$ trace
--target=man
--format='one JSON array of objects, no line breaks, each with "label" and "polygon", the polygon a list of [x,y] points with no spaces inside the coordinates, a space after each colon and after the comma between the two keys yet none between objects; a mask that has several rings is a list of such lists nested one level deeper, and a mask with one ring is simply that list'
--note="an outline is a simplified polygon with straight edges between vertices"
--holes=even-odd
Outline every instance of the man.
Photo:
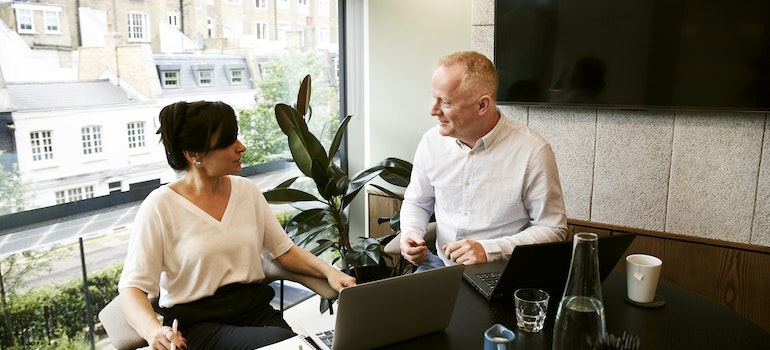
[{"label": "man", "polygon": [[[441,58],[432,78],[431,88],[434,99],[431,111],[439,123],[423,135],[416,151],[410,183],[406,190],[401,212],[401,255],[421,270],[457,263],[473,264],[509,258],[516,245],[565,240],[567,236],[566,215],[555,157],[548,142],[523,124],[503,116],[496,107],[497,73],[492,62],[478,52],[457,52]],[[431,215],[436,219],[436,256],[430,252],[423,238]]]}]

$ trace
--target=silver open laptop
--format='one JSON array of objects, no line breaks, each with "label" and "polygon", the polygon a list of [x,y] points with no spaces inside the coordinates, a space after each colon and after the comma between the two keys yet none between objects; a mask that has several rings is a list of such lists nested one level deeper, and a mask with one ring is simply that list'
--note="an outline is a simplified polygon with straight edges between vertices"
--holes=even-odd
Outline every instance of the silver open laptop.
[{"label": "silver open laptop", "polygon": [[[298,326],[322,349],[369,349],[394,343],[445,329],[450,323],[464,268],[462,264],[411,274],[356,285],[344,289],[340,292],[335,315],[322,315],[321,319],[306,319]],[[332,334],[331,339],[325,339]]]}]

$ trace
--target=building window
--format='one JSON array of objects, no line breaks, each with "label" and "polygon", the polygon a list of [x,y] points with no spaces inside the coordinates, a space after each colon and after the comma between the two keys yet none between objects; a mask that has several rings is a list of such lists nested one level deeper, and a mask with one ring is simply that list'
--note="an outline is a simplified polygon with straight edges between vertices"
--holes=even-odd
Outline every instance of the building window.
[{"label": "building window", "polygon": [[280,9],[289,9],[290,7],[290,5],[289,0],[277,0],[277,7]]},{"label": "building window", "polygon": [[318,14],[321,16],[328,17],[330,13],[330,4],[329,0],[319,0],[317,4],[318,8],[317,9]]},{"label": "building window", "polygon": [[35,131],[30,133],[31,144],[32,158],[33,161],[40,161],[53,160],[52,137],[51,138],[52,130],[45,130],[43,131]]},{"label": "building window", "polygon": [[308,0],[297,0],[298,8],[297,7],[297,12],[301,14],[309,14],[309,9]]},{"label": "building window", "polygon": [[121,181],[116,181],[114,182],[110,182],[108,185],[108,189],[110,193],[113,193],[122,191],[122,185]]},{"label": "building window", "polygon": [[179,77],[179,70],[166,70],[161,72],[161,83],[164,88],[180,88]]},{"label": "building window", "polygon": [[204,69],[206,70],[198,70],[197,73],[197,78],[199,86],[212,86],[214,85],[213,80],[213,70],[209,69]]},{"label": "building window", "polygon": [[52,11],[44,11],[43,14],[44,15],[45,31],[48,33],[60,33],[59,20],[59,13]]},{"label": "building window", "polygon": [[81,128],[82,141],[83,155],[89,155],[98,153],[102,153],[102,143],[101,126],[88,126]]},{"label": "building window", "polygon": [[229,74],[229,80],[232,86],[233,85],[240,85],[244,84],[244,69],[240,68],[236,68],[234,69],[230,69],[228,70]]},{"label": "building window", "polygon": [[85,199],[94,198],[94,193],[93,186],[87,186],[83,187],[72,188],[60,191],[56,191],[55,195],[56,199],[56,204],[62,204],[81,200]]},{"label": "building window", "polygon": [[269,39],[268,34],[268,24],[265,22],[256,22],[255,25],[255,34],[258,40],[267,40]]},{"label": "building window", "polygon": [[128,41],[145,41],[149,40],[149,23],[148,14],[141,12],[128,12]]},{"label": "building window", "polygon": [[127,124],[127,128],[128,144],[129,149],[136,149],[145,147],[145,121],[138,121],[136,122],[131,122]]},{"label": "building window", "polygon": [[176,29],[180,29],[179,16],[180,15],[176,12],[170,12],[167,14],[168,24]]},{"label": "building window", "polygon": [[237,5],[241,5],[241,0],[227,0],[226,3],[228,4]]},{"label": "building window", "polygon": [[330,37],[330,28],[328,27],[320,27],[319,30],[319,43],[322,44],[328,44],[331,42]]},{"label": "building window", "polygon": [[277,25],[277,38],[275,38],[279,41],[286,41],[286,35],[288,31],[290,28],[290,24],[286,22],[279,22]]},{"label": "building window", "polygon": [[211,38],[212,38],[213,32],[213,19],[210,17],[208,17],[207,20],[207,29],[208,37]]},{"label": "building window", "polygon": [[267,0],[255,0],[255,6],[257,9],[266,10],[268,9]]},{"label": "building window", "polygon": [[22,9],[16,8],[16,15],[18,23],[17,24],[19,33],[34,33],[33,26],[33,20],[32,11],[29,9]]}]

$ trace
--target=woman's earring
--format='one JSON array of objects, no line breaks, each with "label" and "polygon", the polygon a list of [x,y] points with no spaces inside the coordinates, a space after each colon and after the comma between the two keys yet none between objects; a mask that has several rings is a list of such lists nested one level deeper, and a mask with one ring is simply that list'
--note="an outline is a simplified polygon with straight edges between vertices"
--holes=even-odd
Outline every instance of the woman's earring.
[{"label": "woman's earring", "polygon": [[199,168],[202,166],[202,165],[201,161],[196,161],[195,164],[196,167]]}]

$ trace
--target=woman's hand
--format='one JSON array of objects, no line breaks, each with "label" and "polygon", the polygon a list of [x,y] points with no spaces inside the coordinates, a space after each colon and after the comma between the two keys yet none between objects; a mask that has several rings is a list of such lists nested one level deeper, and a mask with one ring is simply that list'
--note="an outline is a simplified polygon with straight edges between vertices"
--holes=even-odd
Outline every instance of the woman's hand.
[{"label": "woman's hand", "polygon": [[332,269],[328,275],[326,276],[329,283],[332,288],[339,292],[343,288],[352,286],[356,284],[356,280],[355,278],[336,269]]},{"label": "woman's hand", "polygon": [[172,349],[172,344],[179,349],[186,349],[186,339],[182,337],[181,332],[172,330],[172,327],[164,326],[158,328],[152,335],[151,339],[146,339],[148,343],[150,350],[167,350]]}]

